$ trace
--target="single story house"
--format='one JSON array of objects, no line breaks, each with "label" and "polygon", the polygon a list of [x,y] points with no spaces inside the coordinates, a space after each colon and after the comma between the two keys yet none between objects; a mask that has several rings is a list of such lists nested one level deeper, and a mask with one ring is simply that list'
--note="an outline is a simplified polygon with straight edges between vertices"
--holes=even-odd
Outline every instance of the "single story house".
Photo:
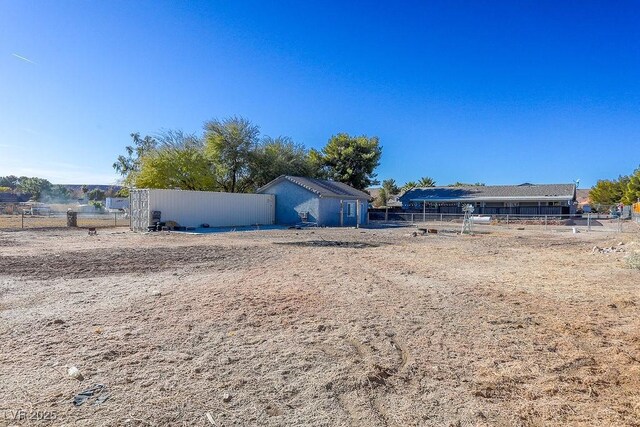
[{"label": "single story house", "polygon": [[400,199],[405,210],[430,213],[462,213],[462,206],[468,204],[475,206],[474,213],[484,214],[557,215],[575,214],[576,205],[576,184],[549,184],[539,185],[527,183],[519,185],[473,186],[449,187],[436,187],[414,188],[405,192]]},{"label": "single story house", "polygon": [[260,194],[271,194],[275,196],[275,223],[283,225],[292,225],[300,223],[311,223],[320,226],[355,226],[368,223],[368,202],[371,196],[346,184],[333,181],[302,177],[282,175],[256,191]]}]

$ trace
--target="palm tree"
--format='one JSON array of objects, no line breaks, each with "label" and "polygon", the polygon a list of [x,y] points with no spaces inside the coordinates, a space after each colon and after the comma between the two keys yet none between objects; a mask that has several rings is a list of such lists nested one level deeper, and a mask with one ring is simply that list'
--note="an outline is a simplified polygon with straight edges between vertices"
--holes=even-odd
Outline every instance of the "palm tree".
[{"label": "palm tree", "polygon": [[436,183],[432,178],[428,177],[422,177],[418,182],[418,187],[435,187]]},{"label": "palm tree", "polygon": [[410,181],[406,183],[400,188],[401,192],[405,192],[419,185],[414,181]]}]

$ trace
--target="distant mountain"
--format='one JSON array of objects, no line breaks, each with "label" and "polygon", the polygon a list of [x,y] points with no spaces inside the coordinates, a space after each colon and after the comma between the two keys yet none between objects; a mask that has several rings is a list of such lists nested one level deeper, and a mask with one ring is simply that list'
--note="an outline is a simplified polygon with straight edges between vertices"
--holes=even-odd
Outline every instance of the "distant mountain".
[{"label": "distant mountain", "polygon": [[581,205],[590,204],[590,200],[589,193],[592,189],[577,189],[576,192],[576,198],[579,205]]},{"label": "distant mountain", "polygon": [[110,189],[115,189],[113,190],[118,191],[123,188],[123,186],[117,185],[100,185],[83,184],[79,185],[73,184],[59,184],[66,188],[70,191],[74,192],[75,191],[81,191],[82,187],[86,185],[89,190],[90,191],[94,189],[98,189],[102,191],[106,191]]}]

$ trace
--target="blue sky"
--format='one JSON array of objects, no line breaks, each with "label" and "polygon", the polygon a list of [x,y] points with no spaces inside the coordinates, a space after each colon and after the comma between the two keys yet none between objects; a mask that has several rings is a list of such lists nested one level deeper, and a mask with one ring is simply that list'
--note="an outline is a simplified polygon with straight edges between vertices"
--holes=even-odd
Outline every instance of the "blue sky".
[{"label": "blue sky", "polygon": [[110,165],[130,141],[129,133],[153,134],[165,128],[201,133],[204,121],[239,114],[259,125],[263,135],[287,135],[308,147],[321,148],[331,135],[341,132],[379,136],[384,150],[378,178],[395,178],[399,183],[429,175],[441,185],[459,181],[493,184],[570,182],[580,177],[582,189],[601,179],[632,172],[640,163],[640,1],[463,1],[376,2],[154,1],[0,1],[0,175],[14,174],[45,177],[56,183],[112,184],[118,179]]}]

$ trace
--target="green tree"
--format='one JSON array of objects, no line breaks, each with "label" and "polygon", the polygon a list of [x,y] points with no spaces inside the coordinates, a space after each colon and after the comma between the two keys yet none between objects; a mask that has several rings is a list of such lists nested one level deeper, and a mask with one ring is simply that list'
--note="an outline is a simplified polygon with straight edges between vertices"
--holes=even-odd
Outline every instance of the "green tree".
[{"label": "green tree", "polygon": [[388,196],[389,197],[393,195],[398,194],[400,190],[396,183],[397,182],[393,179],[386,179],[388,180],[383,180],[382,185],[382,187],[386,192]]},{"label": "green tree", "polygon": [[382,187],[379,191],[375,201],[377,206],[387,206],[388,201],[390,197],[399,193],[401,189],[397,185],[394,179],[388,179],[382,181]]},{"label": "green tree", "polygon": [[52,185],[42,196],[43,199],[52,202],[59,202],[68,201],[71,197],[71,192],[63,185]]},{"label": "green tree", "polygon": [[8,193],[12,192],[12,189],[10,187],[6,186],[0,186],[0,193]]},{"label": "green tree", "polygon": [[312,164],[320,165],[319,173],[333,180],[345,183],[355,188],[362,190],[373,184],[377,184],[375,170],[379,164],[382,150],[377,137],[370,137],[365,136],[353,137],[345,133],[339,133],[331,138],[321,152],[312,150],[310,154]]},{"label": "green tree", "polygon": [[140,159],[139,170],[135,175],[135,186],[141,188],[161,188],[208,191],[219,189],[216,183],[215,176],[210,163],[205,155],[202,141],[193,135],[186,135],[179,131],[168,131],[158,136],[158,143],[156,148],[145,153]]},{"label": "green tree", "polygon": [[591,202],[596,205],[610,206],[621,202],[627,189],[627,183],[629,182],[629,178],[625,176],[621,177],[617,180],[599,180],[594,187],[590,190],[589,195]]},{"label": "green tree", "polygon": [[123,176],[125,184],[129,185],[135,180],[135,176],[140,170],[141,159],[146,154],[156,149],[158,142],[156,139],[148,135],[141,139],[139,132],[130,134],[134,144],[125,147],[126,155],[120,155],[112,165],[116,172]]},{"label": "green tree", "polygon": [[385,188],[383,186],[379,191],[377,196],[374,201],[375,206],[378,207],[382,207],[386,206],[388,199],[388,194]]},{"label": "green tree", "polygon": [[274,139],[266,136],[250,157],[250,171],[251,179],[255,188],[259,188],[281,175],[306,176],[310,176],[312,169],[308,152],[302,144],[296,144],[291,138],[282,136]]},{"label": "green tree", "polygon": [[88,199],[92,201],[100,201],[105,199],[105,192],[101,190],[98,188],[94,188],[94,189],[88,192],[87,195]]},{"label": "green tree", "polygon": [[122,198],[126,198],[130,196],[130,192],[128,188],[126,187],[122,187],[121,189],[117,191],[114,195],[114,197]]},{"label": "green tree", "polygon": [[218,186],[226,192],[246,192],[252,188],[250,163],[252,159],[252,154],[256,149],[258,144],[259,128],[244,118],[236,116],[221,120],[215,119],[205,123],[205,154],[212,164]]},{"label": "green tree", "polygon": [[309,177],[313,178],[322,179],[329,179],[329,175],[322,152],[314,149],[311,149],[308,153],[308,161],[310,169],[309,173]]},{"label": "green tree", "polygon": [[418,181],[417,186],[422,188],[427,187],[435,187],[436,183],[436,181],[429,177],[423,177]]},{"label": "green tree", "polygon": [[410,181],[406,183],[400,188],[401,192],[405,192],[409,190],[418,186],[418,183],[414,181]]},{"label": "green tree", "polygon": [[0,187],[8,187],[12,190],[16,189],[18,185],[18,177],[17,177],[13,175],[8,175],[10,176],[4,176],[0,177]]},{"label": "green tree", "polygon": [[17,190],[21,193],[26,194],[30,194],[32,199],[36,200],[40,200],[42,195],[50,190],[52,185],[48,180],[40,178],[34,177],[20,177],[17,186]]},{"label": "green tree", "polygon": [[634,204],[640,200],[640,167],[634,171],[634,173],[628,179],[628,181],[624,190],[623,202],[627,205]]}]

